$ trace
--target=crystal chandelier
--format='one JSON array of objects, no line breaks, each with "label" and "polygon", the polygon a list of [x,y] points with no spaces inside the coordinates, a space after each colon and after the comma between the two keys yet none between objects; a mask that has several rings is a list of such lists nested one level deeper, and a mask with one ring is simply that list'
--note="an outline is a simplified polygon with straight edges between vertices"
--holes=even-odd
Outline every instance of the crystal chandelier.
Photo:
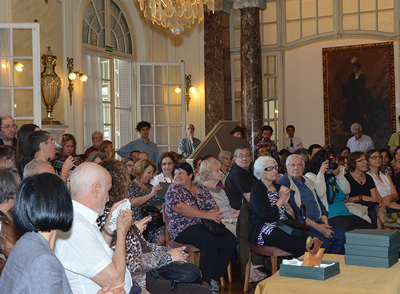
[{"label": "crystal chandelier", "polygon": [[199,23],[204,19],[204,5],[206,4],[208,10],[214,12],[214,0],[138,0],[140,8],[143,12],[145,17],[148,17],[151,21],[171,30],[172,34],[176,36],[182,34],[184,31],[184,27],[190,28],[191,25],[194,24],[197,18]]}]

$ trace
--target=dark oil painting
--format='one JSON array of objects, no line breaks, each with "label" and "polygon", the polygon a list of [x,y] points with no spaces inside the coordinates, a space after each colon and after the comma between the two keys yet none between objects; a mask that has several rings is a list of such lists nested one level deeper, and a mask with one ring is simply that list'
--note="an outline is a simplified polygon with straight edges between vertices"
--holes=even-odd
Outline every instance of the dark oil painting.
[{"label": "dark oil painting", "polygon": [[356,122],[361,124],[363,133],[371,137],[375,145],[375,149],[386,148],[391,135],[396,130],[395,105],[393,43],[389,42],[371,44],[323,48],[324,101],[325,143],[333,145],[336,154],[341,147],[346,146],[348,139],[353,136],[349,127]]}]

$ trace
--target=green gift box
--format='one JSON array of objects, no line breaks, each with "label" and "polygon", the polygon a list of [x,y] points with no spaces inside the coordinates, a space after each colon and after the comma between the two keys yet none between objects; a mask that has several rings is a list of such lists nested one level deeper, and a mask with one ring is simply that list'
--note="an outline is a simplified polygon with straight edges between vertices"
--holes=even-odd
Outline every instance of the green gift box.
[{"label": "green gift box", "polygon": [[392,259],[390,258],[396,257],[397,259],[399,252],[399,248],[397,244],[395,244],[390,247],[368,246],[370,245],[359,245],[345,244],[345,249],[346,255],[361,256],[379,257]]},{"label": "green gift box", "polygon": [[356,229],[345,233],[346,237],[346,244],[351,245],[363,245],[383,247],[388,247],[390,248],[396,244],[399,246],[399,231],[389,230],[364,229]]},{"label": "green gift box", "polygon": [[389,258],[376,257],[364,256],[354,255],[350,255],[346,254],[345,257],[345,264],[348,265],[355,265],[359,266],[376,267],[389,268],[398,262],[398,257],[397,255],[393,257]]},{"label": "green gift box", "polygon": [[[320,280],[325,280],[336,275],[340,273],[339,262],[325,261],[321,261],[321,264],[331,264],[333,265],[324,268],[312,267],[301,266],[297,265],[283,264],[280,265],[280,270],[279,272],[280,276],[295,277],[300,278]],[[302,258],[298,260],[303,261]]]}]

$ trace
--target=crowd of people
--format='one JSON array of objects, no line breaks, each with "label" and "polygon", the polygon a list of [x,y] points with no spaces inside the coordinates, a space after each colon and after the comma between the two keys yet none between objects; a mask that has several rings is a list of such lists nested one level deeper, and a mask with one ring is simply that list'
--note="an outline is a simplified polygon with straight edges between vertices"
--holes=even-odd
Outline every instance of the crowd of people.
[{"label": "crowd of people", "polygon": [[[149,139],[151,123],[139,122],[136,128],[141,137],[118,150],[121,160],[116,160],[112,141],[103,140],[102,132],[92,133],[92,145],[81,155],[76,154],[78,143],[72,134],[63,134],[57,144],[49,133],[32,124],[23,125],[18,130],[12,117],[2,116],[0,123],[0,293],[38,292],[47,294],[51,289],[71,293],[173,293],[168,281],[154,278],[149,272],[174,264],[187,262],[186,243],[200,250],[199,267],[202,273],[202,283],[181,283],[174,293],[214,293],[220,290],[218,284],[234,255],[247,254],[237,244],[239,220],[248,216],[248,244],[275,246],[299,258],[306,251],[304,238],[287,234],[278,224],[289,220],[301,223],[304,218],[310,235],[321,240],[326,253],[345,254],[345,233],[356,228],[383,229],[387,213],[399,211],[400,167],[400,146],[389,145],[390,149],[375,150],[373,142],[363,135],[361,125],[355,123],[350,127],[354,135],[336,156],[331,147],[313,144],[306,150],[300,137],[295,136],[295,126],[289,125],[286,129],[288,135],[281,151],[271,139],[274,130],[269,126],[264,126],[261,133],[262,139],[255,147],[257,156],[254,161],[249,147],[239,146],[232,155],[228,150],[194,159],[192,165],[185,161],[201,142],[194,135],[195,126],[188,124],[185,129],[186,135],[180,142],[178,152],[165,152],[159,155],[157,145]],[[265,274],[253,266],[251,281],[265,278]],[[230,134],[242,138],[245,132],[237,126]],[[180,245],[174,248],[167,245],[169,239]],[[303,204],[306,208],[306,216],[300,208]],[[248,214],[241,213],[242,207],[246,207]],[[163,219],[168,219],[167,231]]]}]

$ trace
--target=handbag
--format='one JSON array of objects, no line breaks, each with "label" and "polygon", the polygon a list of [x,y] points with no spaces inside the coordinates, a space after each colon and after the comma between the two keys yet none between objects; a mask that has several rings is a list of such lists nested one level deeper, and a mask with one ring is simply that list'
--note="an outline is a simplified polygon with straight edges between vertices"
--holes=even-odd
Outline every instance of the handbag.
[{"label": "handbag", "polygon": [[[210,232],[217,235],[223,235],[225,234],[227,230],[225,225],[221,223],[218,223],[213,220],[202,218],[201,217],[201,221],[204,227]],[[188,191],[191,196],[196,204],[197,208],[197,210],[200,210],[197,202],[195,198],[190,191]]]},{"label": "handbag", "polygon": [[164,226],[165,224],[163,220],[163,217],[159,209],[154,206],[143,206],[141,209],[141,213],[143,217],[147,217],[148,215],[152,215],[152,219],[148,222],[146,230],[143,233],[144,238],[147,239],[149,234],[155,231],[159,228]]},{"label": "handbag", "polygon": [[215,221],[209,219],[201,218],[201,221],[202,223],[208,231],[214,234],[219,235],[223,235],[227,232],[226,227],[224,224],[215,222]]},{"label": "handbag", "polygon": [[[279,228],[288,234],[292,236],[303,237],[303,224],[295,220],[289,219],[288,220],[278,221],[277,220],[276,227]],[[306,227],[306,235],[308,236],[308,234],[307,232],[311,230],[310,229],[307,225]]]},{"label": "handbag", "polygon": [[203,280],[202,279],[202,274],[200,268],[196,265],[189,263],[182,263],[173,262],[168,265],[162,267],[158,269],[154,269],[150,272],[151,276],[155,279],[160,278],[166,280],[171,281],[171,290],[175,291],[179,283],[187,283],[202,284]]}]

